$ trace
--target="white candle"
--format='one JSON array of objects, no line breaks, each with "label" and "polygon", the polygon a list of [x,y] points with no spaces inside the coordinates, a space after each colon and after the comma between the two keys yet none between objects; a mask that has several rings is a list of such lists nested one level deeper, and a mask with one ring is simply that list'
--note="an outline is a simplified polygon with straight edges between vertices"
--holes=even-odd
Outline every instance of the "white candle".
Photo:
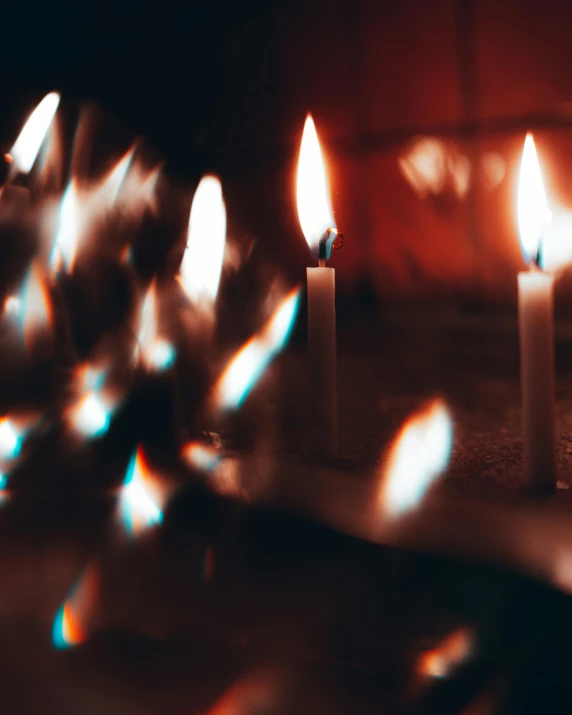
[{"label": "white candle", "polygon": [[556,440],[553,317],[553,279],[550,274],[535,268],[534,264],[542,266],[543,242],[546,238],[546,227],[550,217],[541,174],[532,135],[528,134],[525,141],[518,190],[518,216],[519,232],[524,255],[531,263],[531,269],[518,274],[518,296],[523,437],[525,474],[529,485],[535,488],[554,488],[556,481]]},{"label": "white candle", "polygon": [[338,234],[335,226],[331,208],[324,164],[315,127],[312,118],[307,116],[301,143],[297,182],[297,201],[300,224],[313,256],[319,263],[319,267],[307,269],[308,302],[308,331],[309,399],[311,426],[311,449],[315,455],[328,458],[335,457],[337,449],[337,386],[336,363],[335,282],[335,270],[326,266],[326,262],[330,257],[333,242]]},{"label": "white candle", "polygon": [[336,332],[335,309],[335,269],[326,267],[307,268],[308,308],[308,352],[310,389],[312,400],[312,448],[318,454],[331,457],[335,456],[337,445],[337,396],[336,373]]},{"label": "white candle", "polygon": [[541,271],[530,270],[518,273],[518,296],[519,318],[523,433],[525,473],[529,484],[534,487],[553,487],[556,482],[556,442],[553,325],[553,277]]}]

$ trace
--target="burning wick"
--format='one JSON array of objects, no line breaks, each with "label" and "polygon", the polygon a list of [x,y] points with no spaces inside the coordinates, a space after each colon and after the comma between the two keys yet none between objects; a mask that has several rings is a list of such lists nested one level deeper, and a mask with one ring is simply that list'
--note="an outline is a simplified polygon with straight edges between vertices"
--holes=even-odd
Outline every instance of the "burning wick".
[{"label": "burning wick", "polygon": [[[313,119],[307,116],[302,137],[297,178],[297,206],[301,228],[311,251],[318,261],[318,268],[307,268],[308,310],[308,350],[313,434],[312,439],[313,450],[317,456],[330,458],[335,457],[337,449],[337,391],[335,293],[335,270],[325,266],[333,247],[341,247],[343,240],[334,223],[327,184],[325,168]],[[340,236],[340,243],[335,246],[335,239]]]},{"label": "burning wick", "polygon": [[533,487],[553,488],[556,482],[556,441],[553,319],[553,276],[544,270],[545,231],[551,217],[546,198],[532,134],[527,134],[524,146],[518,188],[518,227],[524,257],[529,260],[530,270],[518,273],[518,296],[523,432],[525,472],[528,483]]}]

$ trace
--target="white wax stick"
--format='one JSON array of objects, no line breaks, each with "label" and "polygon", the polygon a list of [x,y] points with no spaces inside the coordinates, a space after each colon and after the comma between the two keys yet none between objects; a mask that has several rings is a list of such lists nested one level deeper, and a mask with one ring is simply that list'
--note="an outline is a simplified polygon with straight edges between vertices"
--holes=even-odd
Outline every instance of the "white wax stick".
[{"label": "white wax stick", "polygon": [[335,457],[337,449],[337,405],[335,287],[335,271],[332,267],[307,268],[308,306],[308,349],[310,390],[312,451],[318,456],[331,458]]},{"label": "white wax stick", "polygon": [[556,483],[556,438],[553,315],[553,277],[547,273],[532,270],[518,274],[518,294],[523,430],[525,473],[531,487],[552,488]]}]

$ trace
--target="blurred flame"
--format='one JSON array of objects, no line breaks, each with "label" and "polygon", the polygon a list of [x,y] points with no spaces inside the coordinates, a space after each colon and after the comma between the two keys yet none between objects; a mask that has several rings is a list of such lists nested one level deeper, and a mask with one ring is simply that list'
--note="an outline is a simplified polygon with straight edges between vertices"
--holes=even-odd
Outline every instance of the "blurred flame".
[{"label": "blurred flame", "polygon": [[161,524],[163,520],[163,514],[153,494],[156,490],[153,485],[151,475],[141,447],[138,448],[130,460],[122,490],[121,501],[121,509],[124,526],[130,535],[137,535],[146,528],[157,524]]},{"label": "blurred flame", "polygon": [[521,164],[518,186],[517,212],[518,216],[518,227],[522,251],[526,261],[536,260],[544,231],[551,218],[551,214],[547,201],[543,181],[532,134],[528,133],[525,140]]},{"label": "blurred flame", "polygon": [[441,400],[436,399],[424,409],[409,417],[394,440],[384,470],[381,495],[384,509],[392,516],[400,515],[417,506],[423,498],[426,491],[437,477],[446,469],[452,448],[453,428],[449,412]]},{"label": "blurred flame", "polygon": [[102,190],[109,198],[112,204],[117,197],[121,187],[126,177],[134,155],[135,145],[133,145],[119,160],[103,181]]},{"label": "blurred flame", "polygon": [[425,198],[429,195],[437,196],[450,187],[460,200],[466,195],[470,184],[471,172],[471,163],[467,157],[459,153],[455,144],[431,137],[422,137],[415,140],[398,160],[400,171],[420,198]]},{"label": "blurred flame", "polygon": [[54,620],[52,631],[52,643],[56,649],[64,649],[83,643],[86,637],[72,609],[70,604],[66,602],[60,608]]},{"label": "blurred flame", "polygon": [[547,271],[554,272],[565,267],[572,262],[572,212],[568,211],[559,211],[554,213],[551,222],[545,226],[542,238],[541,254],[542,262],[542,268]]},{"label": "blurred flame", "polygon": [[158,307],[156,281],[153,281],[150,286],[144,299],[141,311],[140,326],[138,338],[138,346],[139,354],[145,365],[151,369],[162,370],[167,368],[174,362],[176,355],[174,347],[167,341],[158,335]]},{"label": "blurred flame", "polygon": [[20,453],[24,436],[22,432],[16,428],[13,422],[9,418],[5,417],[0,420],[0,460],[10,460],[18,457]]},{"label": "blurred flame", "polygon": [[191,442],[183,446],[182,457],[191,468],[207,476],[207,480],[210,488],[219,494],[229,496],[238,496],[242,491],[240,481],[241,468],[238,460],[231,458],[223,458],[219,450],[215,448],[200,442]]},{"label": "blurred flame", "polygon": [[472,631],[468,628],[459,628],[451,633],[435,648],[424,653],[420,659],[418,666],[419,672],[423,675],[439,678],[448,676],[453,670],[464,662],[471,654],[473,647]]},{"label": "blurred flame", "polygon": [[8,296],[4,302],[4,314],[10,317],[15,318],[19,316],[21,308],[21,300],[16,296]]},{"label": "blurred flame", "polygon": [[198,471],[205,472],[210,472],[214,470],[220,462],[220,452],[213,447],[204,444],[200,442],[191,442],[184,446],[182,453],[184,459],[190,466]]},{"label": "blurred flame", "polygon": [[282,349],[286,343],[293,327],[300,303],[300,288],[294,288],[281,303],[263,329],[243,346],[230,362],[224,372],[215,385],[213,392],[215,409],[236,409],[241,406],[271,361]]},{"label": "blurred flame", "polygon": [[52,645],[58,649],[66,649],[84,642],[87,636],[85,624],[96,595],[99,583],[99,573],[93,564],[87,567],[74,587],[69,596],[59,609],[55,617],[52,628]]},{"label": "blurred flame", "polygon": [[13,172],[29,173],[31,169],[60,102],[60,95],[56,92],[52,92],[45,96],[33,111],[28,119],[10,152],[13,162]]},{"label": "blurred flame", "polygon": [[78,233],[78,199],[76,182],[72,179],[65,191],[61,202],[55,239],[50,260],[50,264],[53,270],[58,270],[62,264],[68,272],[72,271],[76,256]]},{"label": "blurred flame", "polygon": [[49,293],[42,270],[37,262],[33,261],[29,269],[23,285],[22,294],[21,328],[27,345],[30,349],[37,331],[46,326],[51,325],[52,313]]},{"label": "blurred flame", "polygon": [[67,411],[66,418],[71,427],[80,434],[88,438],[97,437],[107,432],[114,413],[120,401],[117,395],[112,393],[110,389],[104,390],[106,375],[105,370],[89,364],[85,364],[76,369],[74,381],[78,399]]},{"label": "blurred flame", "polygon": [[102,399],[97,393],[91,391],[84,396],[77,405],[72,408],[70,412],[69,419],[76,431],[88,437],[93,437],[100,436],[108,430],[112,414],[112,409]]},{"label": "blurred flame", "polygon": [[193,302],[207,308],[213,304],[217,296],[225,249],[226,229],[226,211],[219,179],[213,176],[206,176],[201,179],[194,196],[190,213],[187,243],[180,269],[180,280],[182,287]]},{"label": "blurred flame", "polygon": [[297,179],[297,205],[299,219],[302,231],[313,254],[318,250],[319,240],[328,228],[336,228],[332,212],[325,167],[315,126],[310,113],[306,119],[301,142]]}]

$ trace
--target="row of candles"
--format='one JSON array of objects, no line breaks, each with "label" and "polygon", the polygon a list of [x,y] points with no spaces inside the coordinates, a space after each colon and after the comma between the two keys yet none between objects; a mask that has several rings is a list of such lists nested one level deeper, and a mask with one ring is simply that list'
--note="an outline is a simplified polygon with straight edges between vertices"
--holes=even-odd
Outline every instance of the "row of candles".
[{"label": "row of candles", "polygon": [[[556,477],[555,448],[553,325],[553,276],[544,269],[557,267],[547,203],[532,136],[526,137],[519,183],[518,218],[522,247],[532,267],[518,276],[525,466],[528,481],[535,486],[553,485]],[[296,193],[301,227],[317,266],[307,268],[308,312],[308,350],[312,443],[315,453],[327,459],[335,458],[337,447],[337,411],[335,271],[327,265],[333,250],[341,245],[343,238],[335,225],[325,165],[312,117],[307,116],[300,148]],[[387,515],[396,517],[416,506],[434,479],[446,469],[452,445],[452,421],[444,404],[437,399],[405,424],[390,450],[383,474],[381,496]],[[192,202],[187,243],[177,280],[201,317],[199,330],[209,332],[218,292],[226,240],[226,216],[221,184],[213,175],[202,178]],[[209,409],[216,413],[239,409],[262,373],[287,342],[300,302],[300,288],[295,288],[284,297],[261,329],[233,356],[210,391]],[[137,449],[130,460],[120,500],[123,522],[130,534],[162,521],[163,488],[154,481],[142,448]],[[76,429],[87,438],[103,435],[121,398],[105,382],[105,372],[86,365],[76,374],[82,398],[65,413]],[[9,201],[23,189],[20,177],[29,175],[58,106],[59,96],[52,92],[37,106],[7,157],[8,175],[0,201]],[[176,358],[174,347],[158,328],[158,286],[153,280],[142,301],[135,356],[145,370],[169,370]],[[77,216],[80,210],[80,190],[73,179],[63,194],[49,262],[53,289],[59,275],[74,272],[78,246]],[[14,295],[5,300],[5,314],[20,313],[28,340],[49,321],[49,284],[37,259],[32,264],[23,288],[21,305]],[[183,457],[194,469],[213,474],[220,490],[231,494],[235,460],[196,440],[184,444]],[[54,643],[61,647],[80,642],[86,637],[77,610],[77,592],[93,579],[89,576],[82,580],[61,608],[54,623]],[[22,437],[6,417],[0,421],[0,458],[16,457],[21,447]],[[123,158],[104,182],[104,189],[117,193],[117,182],[125,178],[129,156]],[[153,175],[143,183],[148,191]]]},{"label": "row of candles", "polygon": [[[552,485],[556,482],[553,328],[553,271],[558,268],[560,233],[551,230],[552,214],[549,209],[533,139],[529,133],[525,140],[518,190],[518,226],[524,256],[530,262],[530,270],[518,274],[518,294],[525,471],[529,482],[535,486]],[[335,271],[327,265],[333,249],[341,246],[343,238],[336,228],[329,192],[326,168],[314,123],[310,115],[306,119],[301,142],[297,176],[296,198],[301,228],[317,266],[307,268],[309,381],[313,452],[322,457],[334,459],[337,449],[337,387],[336,362]],[[219,180],[209,175],[200,182],[192,204],[187,245],[180,268],[179,281],[191,302],[204,313],[212,313],[216,300],[225,248],[226,220],[224,201]],[[294,290],[286,298],[266,327],[245,346],[221,377],[212,404],[218,408],[239,407],[260,374],[285,343],[295,318],[299,302],[299,290]],[[18,179],[31,171],[59,104],[59,95],[53,92],[46,96],[31,115],[6,159],[9,171],[3,194],[21,191]],[[62,198],[56,236],[50,258],[51,271],[73,271],[78,242],[78,188],[72,179]],[[167,366],[173,358],[173,347],[158,335],[156,286],[152,285],[142,305],[138,347],[142,360],[150,366]],[[41,276],[35,263],[25,284],[29,307],[25,319],[32,328],[47,317],[38,306],[43,291]],[[128,163],[125,157],[112,174],[124,177]],[[203,321],[200,329],[208,331],[209,321]],[[98,421],[104,422],[103,410]]]}]

